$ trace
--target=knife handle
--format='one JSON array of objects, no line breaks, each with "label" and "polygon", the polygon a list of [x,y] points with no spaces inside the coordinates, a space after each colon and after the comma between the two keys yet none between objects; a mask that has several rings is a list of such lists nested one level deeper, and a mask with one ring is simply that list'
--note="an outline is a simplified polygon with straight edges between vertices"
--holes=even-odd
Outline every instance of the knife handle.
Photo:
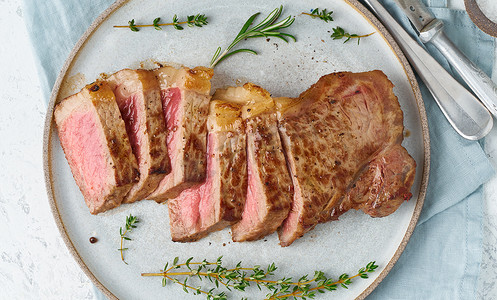
[{"label": "knife handle", "polygon": [[484,137],[491,129],[493,125],[493,120],[492,116],[479,100],[459,83],[425,50],[405,31],[377,0],[363,0],[371,9],[382,22],[392,35],[400,46],[420,77],[426,85],[445,116],[454,129],[463,137],[470,140],[476,140]]},{"label": "knife handle", "polygon": [[452,42],[445,34],[443,31],[443,21],[437,20],[426,26],[420,34],[421,41],[424,43],[430,42],[440,51],[468,85],[471,89],[493,115],[497,117],[497,87],[493,81],[479,68],[472,63]]}]

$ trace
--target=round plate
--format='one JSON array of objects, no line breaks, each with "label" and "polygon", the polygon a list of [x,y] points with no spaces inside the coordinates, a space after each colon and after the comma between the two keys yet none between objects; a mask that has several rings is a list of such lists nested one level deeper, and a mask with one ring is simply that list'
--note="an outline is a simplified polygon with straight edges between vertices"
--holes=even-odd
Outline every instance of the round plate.
[{"label": "round plate", "polygon": [[[326,1],[286,1],[282,17],[290,14],[296,17],[295,23],[285,31],[295,35],[299,41],[287,43],[275,38],[243,40],[239,46],[257,50],[258,56],[242,53],[233,56],[216,67],[213,88],[242,84],[248,81],[261,85],[275,96],[295,97],[324,75],[335,71],[351,71],[358,72],[379,69],[384,71],[395,86],[394,90],[402,107],[407,136],[403,144],[417,162],[416,178],[412,190],[413,198],[388,217],[374,219],[360,212],[351,211],[342,216],[339,221],[321,224],[289,247],[279,247],[276,233],[258,242],[232,243],[228,229],[213,234],[195,243],[173,243],[170,238],[167,205],[159,205],[152,201],[144,201],[122,206],[96,216],[90,214],[81,194],[73,179],[59,142],[53,118],[53,107],[63,98],[80,90],[84,84],[92,82],[102,73],[112,73],[121,69],[145,67],[154,61],[171,62],[188,66],[207,65],[218,46],[227,47],[248,17],[258,11],[265,15],[280,5],[281,1],[263,0],[247,1],[243,3],[228,0],[210,1],[144,1],[132,0],[116,2],[99,17],[86,32],[71,53],[54,87],[47,114],[44,137],[44,164],[47,189],[52,209],[61,234],[74,257],[91,280],[109,297],[124,299],[198,299],[191,294],[185,294],[179,285],[171,284],[162,289],[161,278],[141,277],[141,272],[159,272],[166,262],[177,256],[184,260],[191,256],[198,260],[213,260],[222,255],[226,265],[235,265],[239,260],[248,265],[267,265],[273,261],[278,267],[278,277],[291,276],[295,278],[321,270],[334,277],[345,272],[352,274],[372,260],[380,266],[368,279],[356,279],[348,290],[340,289],[331,295],[340,298],[365,298],[387,274],[402,252],[416,224],[425,196],[429,165],[429,139],[425,111],[415,78],[405,58],[391,37],[380,23],[357,1],[332,0]],[[126,29],[115,29],[112,25],[125,25],[134,17],[136,24],[149,23],[158,16],[167,21],[176,13],[180,19],[195,13],[205,14],[209,19],[209,25],[201,28],[186,28],[180,32],[168,26],[160,32],[148,27],[137,33]],[[128,235],[134,240],[126,242],[125,258],[128,264],[122,263],[119,252],[119,230],[130,213],[140,218],[139,226]],[[369,37],[344,43],[330,38],[334,26],[340,26],[352,33],[364,34],[376,32]],[[334,21],[329,23],[300,14],[316,7],[333,10]],[[247,295],[263,298],[264,293],[256,294],[257,288],[251,288]],[[94,244],[88,243],[92,235],[100,240]]]}]

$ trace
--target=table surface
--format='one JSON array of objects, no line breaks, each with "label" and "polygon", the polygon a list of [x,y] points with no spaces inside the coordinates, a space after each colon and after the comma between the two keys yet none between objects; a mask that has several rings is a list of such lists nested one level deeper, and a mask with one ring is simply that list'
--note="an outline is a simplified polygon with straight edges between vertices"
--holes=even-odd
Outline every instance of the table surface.
[{"label": "table surface", "polygon": [[[42,141],[44,121],[46,110],[35,67],[32,50],[23,21],[23,13],[20,0],[0,0],[0,27],[2,31],[0,39],[0,76],[0,104],[4,109],[0,110],[0,210],[0,216],[6,225],[0,226],[0,299],[95,299],[92,284],[73,259],[60,236],[50,211],[45,189],[42,162]],[[477,297],[481,299],[497,299],[497,200],[497,175],[485,185],[483,259]],[[486,138],[485,151],[497,169],[497,125]],[[478,0],[479,5],[491,19],[497,21],[497,0]],[[448,0],[450,7],[464,9],[463,0]]]}]

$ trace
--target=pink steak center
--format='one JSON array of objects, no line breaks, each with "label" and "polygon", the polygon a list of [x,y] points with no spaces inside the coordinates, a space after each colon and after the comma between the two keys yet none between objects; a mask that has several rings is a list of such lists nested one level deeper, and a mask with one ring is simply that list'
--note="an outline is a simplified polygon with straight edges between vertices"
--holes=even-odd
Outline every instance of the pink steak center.
[{"label": "pink steak center", "polygon": [[63,145],[66,145],[65,149],[72,149],[72,151],[68,151],[67,155],[72,169],[77,168],[82,180],[86,186],[87,192],[91,198],[97,197],[104,189],[103,183],[106,183],[106,161],[104,155],[105,152],[102,144],[103,140],[97,124],[96,115],[90,112],[79,112],[73,114],[66,119],[63,129],[60,133],[60,139]]}]

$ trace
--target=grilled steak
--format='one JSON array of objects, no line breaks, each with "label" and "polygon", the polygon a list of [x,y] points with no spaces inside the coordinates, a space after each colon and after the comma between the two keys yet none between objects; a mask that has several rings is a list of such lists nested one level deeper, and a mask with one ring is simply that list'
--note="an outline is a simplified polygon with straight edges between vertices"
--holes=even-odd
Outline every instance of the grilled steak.
[{"label": "grilled steak", "polygon": [[163,116],[159,85],[153,72],[145,70],[136,70],[124,69],[112,75],[107,80],[115,95],[116,101],[126,126],[126,131],[139,166],[140,176],[139,182],[134,185],[124,199],[122,203],[129,203],[143,199],[155,190],[160,182],[171,169],[167,153],[165,120]]},{"label": "grilled steak", "polygon": [[415,175],[415,162],[409,155],[406,149],[399,144],[393,144],[376,155],[364,168],[358,177],[357,181],[350,186],[346,196],[342,198],[340,203],[334,206],[332,210],[331,218],[335,220],[342,214],[350,209],[361,209],[366,213],[373,217],[383,217],[392,213],[405,201],[411,198],[412,195],[409,190],[413,183]]},{"label": "grilled steak", "polygon": [[288,215],[292,199],[292,184],[286,164],[282,146],[278,132],[276,113],[274,102],[267,91],[258,86],[248,83],[242,87],[230,88],[226,90],[218,90],[213,98],[234,101],[244,104],[242,116],[245,122],[247,139],[247,157],[248,185],[247,196],[242,216],[242,220],[232,226],[232,240],[238,242],[243,241],[256,240],[274,232]]},{"label": "grilled steak", "polygon": [[160,85],[164,113],[168,132],[167,139],[167,144],[172,170],[160,183],[158,187],[148,198],[161,202],[178,196],[184,190],[194,185],[204,182],[206,177],[206,145],[207,133],[206,124],[209,106],[210,79],[213,75],[213,70],[201,67],[190,69],[186,68],[178,69],[167,66],[154,71]]},{"label": "grilled steak", "polygon": [[[279,231],[281,246],[287,246],[308,231],[314,228],[318,222],[324,222],[335,219],[349,208],[362,208],[373,215],[384,215],[393,211],[402,203],[411,187],[414,174],[415,162],[407,153],[394,146],[401,144],[403,137],[403,115],[396,97],[393,93],[393,85],[380,70],[362,73],[345,72],[326,75],[296,99],[281,98],[276,99],[279,111],[279,128],[294,186],[294,198],[291,212]],[[392,164],[384,163],[398,158],[402,160]],[[342,202],[343,197],[348,193],[349,199]],[[383,174],[376,175],[379,170]]]},{"label": "grilled steak", "polygon": [[99,81],[85,87],[80,92],[65,99],[56,106],[54,115],[57,126],[61,144],[75,180],[83,195],[86,203],[93,215],[118,206],[139,177],[138,166],[130,145],[126,132],[124,123],[122,119],[112,91],[106,82]]},{"label": "grilled steak", "polygon": [[207,160],[207,177],[205,183],[183,191],[179,197],[168,201],[171,234],[173,241],[194,241],[205,236],[212,231],[219,230],[240,220],[244,205],[247,188],[246,153],[246,142],[243,122],[241,116],[241,106],[236,104],[223,101],[211,101],[208,123]]}]

